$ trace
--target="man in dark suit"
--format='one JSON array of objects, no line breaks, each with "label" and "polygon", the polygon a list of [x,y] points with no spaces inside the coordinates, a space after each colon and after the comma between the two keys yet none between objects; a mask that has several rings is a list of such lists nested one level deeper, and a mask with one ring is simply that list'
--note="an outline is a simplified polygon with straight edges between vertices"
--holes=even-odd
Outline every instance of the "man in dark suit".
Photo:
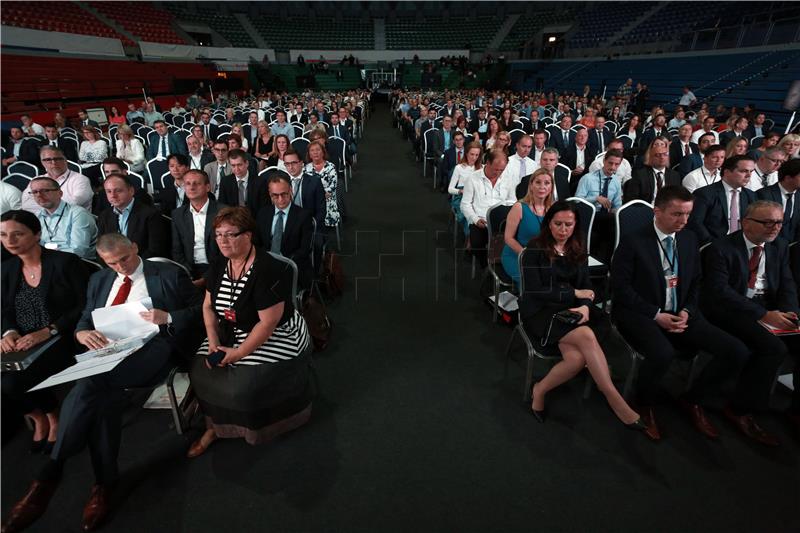
[{"label": "man in dark suit", "polygon": [[700,188],[694,191],[695,203],[689,222],[689,228],[697,235],[699,243],[703,244],[737,231],[741,228],[741,221],[748,205],[756,200],[755,193],[745,187],[751,176],[755,163],[752,159],[746,156],[734,156],[725,160],[721,168],[722,172],[721,181]]},{"label": "man in dark suit", "polygon": [[531,113],[528,133],[532,133],[538,131],[536,130],[544,129],[544,123],[540,120],[539,111],[534,109]]},{"label": "man in dark suit", "polygon": [[579,182],[582,177],[588,173],[589,167],[595,158],[596,154],[588,144],[589,134],[587,128],[583,128],[578,130],[575,136],[575,142],[566,148],[563,153],[562,162],[571,169],[570,184],[571,190],[576,190]]},{"label": "man in dark suit", "polygon": [[170,133],[167,124],[162,120],[156,120],[154,123],[154,128],[159,138],[154,137],[147,149],[146,157],[148,161],[157,157],[165,159],[172,154],[187,154],[186,141],[174,133]]},{"label": "man in dark suit", "polygon": [[557,149],[561,158],[565,157],[567,148],[575,143],[575,132],[570,129],[572,126],[572,116],[565,114],[561,119],[559,127],[553,127],[549,128],[550,133],[549,146]]},{"label": "man in dark suit", "polygon": [[745,136],[750,140],[759,136],[766,136],[770,130],[765,124],[766,116],[762,111],[755,114],[752,122],[750,123],[745,131]]},{"label": "man in dark suit", "polygon": [[218,199],[219,195],[219,189],[223,175],[224,176],[232,173],[228,159],[229,149],[226,141],[223,139],[214,142],[212,150],[215,160],[206,164],[203,170],[208,175],[211,186],[211,191]]},{"label": "man in dark suit", "polygon": [[[702,311],[711,322],[743,341],[751,352],[750,359],[741,373],[733,401],[722,413],[747,437],[768,446],[778,446],[778,438],[758,426],[751,413],[767,410],[771,391],[777,371],[787,354],[795,356],[794,383],[800,383],[800,335],[778,336],[768,331],[764,325],[781,330],[795,330],[799,311],[797,289],[791,274],[787,242],[778,238],[783,217],[782,204],[760,200],[748,206],[743,222],[743,228],[712,243],[703,253],[703,283],[700,302]],[[800,388],[795,387],[790,415],[800,415]]]},{"label": "man in dark suit", "polygon": [[648,149],[653,140],[658,137],[665,137],[669,138],[666,126],[666,115],[660,114],[655,117],[653,123],[653,127],[643,133],[639,144],[639,155],[644,154]]},{"label": "man in dark suit", "polygon": [[206,173],[198,170],[188,170],[183,177],[183,186],[188,203],[172,211],[172,259],[184,265],[189,269],[194,284],[201,287],[205,285],[203,276],[212,262],[219,257],[220,252],[213,234],[213,221],[219,210],[226,206],[216,201],[210,194],[210,183]]},{"label": "man in dark suit", "polygon": [[144,261],[140,256],[136,244],[119,234],[107,234],[97,242],[97,253],[109,267],[92,275],[89,281],[86,303],[75,333],[76,340],[90,350],[107,346],[109,339],[93,327],[92,312],[99,308],[151,298],[152,309],[141,313],[142,319],[159,326],[159,333],[110,371],[77,380],[63,403],[59,418],[58,437],[50,458],[38,474],[26,494],[12,509],[3,527],[3,531],[18,531],[31,524],[42,515],[58,484],[66,461],[89,446],[96,481],[84,510],[81,529],[89,532],[100,526],[109,514],[112,494],[119,479],[118,460],[126,389],[157,384],[174,364],[173,356],[193,354],[202,337],[200,305],[203,298],[182,270],[172,265]]},{"label": "man in dark suit", "polygon": [[742,116],[736,120],[733,128],[720,133],[719,140],[720,144],[727,145],[730,141],[738,137],[745,137],[749,143],[749,138],[747,136],[747,129],[749,126],[749,121],[746,117]]},{"label": "man in dark suit", "polygon": [[453,172],[457,164],[461,162],[465,156],[465,152],[464,148],[465,140],[464,134],[457,130],[453,135],[453,142],[449,149],[444,152],[440,168],[440,182],[439,187],[441,192],[446,192]]},{"label": "man in dark suit", "polygon": [[188,157],[181,154],[172,154],[167,159],[170,176],[172,179],[170,184],[169,179],[159,194],[159,207],[162,214],[166,216],[170,216],[173,210],[189,203],[183,184],[183,177],[189,169],[188,161]]},{"label": "man in dark suit", "polygon": [[737,378],[748,357],[748,350],[741,342],[708,322],[698,310],[699,283],[701,274],[697,240],[691,232],[683,231],[692,210],[693,198],[689,191],[678,185],[662,187],[655,200],[654,223],[622,239],[614,254],[611,269],[611,284],[613,291],[612,317],[623,336],[644,358],[639,371],[636,392],[639,413],[648,427],[647,435],[654,440],[660,440],[660,433],[653,410],[660,383],[673,359],[687,353],[693,355],[700,349],[711,353],[713,358],[679,401],[688,413],[696,429],[709,438],[716,439],[719,433],[707,417],[702,406],[723,393],[725,384]]},{"label": "man in dark suit", "polygon": [[190,169],[201,170],[209,163],[215,160],[215,158],[211,150],[205,148],[197,137],[191,135],[186,138],[186,143],[188,151],[187,155],[187,159]]},{"label": "man in dark suit", "polygon": [[79,122],[80,120],[80,126],[91,126],[95,128],[99,128],[99,124],[95,121],[88,118],[88,115],[85,109],[80,109],[78,112]]},{"label": "man in dark suit", "polygon": [[800,206],[798,202],[800,198],[796,193],[800,188],[800,159],[792,159],[782,164],[778,171],[779,182],[759,190],[756,194],[758,199],[772,201],[782,205],[783,209],[783,221],[779,236],[788,242],[795,242],[800,240]]},{"label": "man in dark suit", "polygon": [[325,193],[319,176],[315,174],[304,174],[303,169],[303,164],[296,152],[291,148],[284,153],[284,160],[292,187],[292,199],[293,203],[312,212],[312,217],[316,220],[318,233],[323,232],[326,211],[325,202]]},{"label": "man in dark suit", "polygon": [[669,149],[670,166],[673,167],[679,164],[683,158],[689,155],[699,153],[699,146],[695,143],[691,142],[691,136],[693,132],[691,124],[685,123],[679,129],[678,138],[671,141]]},{"label": "man in dark suit", "polygon": [[266,180],[256,174],[250,164],[246,153],[240,150],[230,150],[229,155],[229,163],[232,173],[223,177],[220,184],[219,193],[219,202],[229,206],[243,206],[249,209],[254,218],[257,217],[259,210],[267,203],[267,191]]},{"label": "man in dark suit", "polygon": [[327,129],[327,133],[328,137],[335,136],[341,138],[345,141],[346,146],[349,146],[352,142],[352,138],[346,126],[340,123],[339,115],[336,113],[330,115],[331,122],[330,125]]},{"label": "man in dark suit", "polygon": [[98,236],[110,233],[120,233],[136,244],[140,255],[145,258],[154,257],[168,257],[170,248],[169,241],[169,230],[165,220],[157,209],[134,199],[135,190],[127,176],[112,174],[107,176],[103,184],[106,195],[111,207],[101,212],[97,219],[98,231]]},{"label": "man in dark suit", "polygon": [[257,222],[260,231],[262,243],[267,250],[291,259],[298,266],[298,286],[303,289],[310,287],[312,277],[311,254],[311,248],[313,233],[312,212],[293,204],[291,195],[292,191],[291,181],[285,173],[275,173],[268,180],[268,187],[271,203],[260,211]]},{"label": "man in dark suit", "polygon": [[[554,187],[554,200],[565,200],[573,195],[570,189],[570,170],[562,166],[558,166],[559,156],[558,151],[554,148],[546,148],[542,153],[540,157],[540,167],[548,170],[553,177]],[[531,175],[524,176],[516,188],[515,193],[518,199],[523,198],[527,193],[529,182]]]},{"label": "man in dark suit", "polygon": [[[684,156],[680,159],[678,170],[682,178],[694,170],[703,166],[704,160],[704,155],[707,149],[715,144],[715,136],[711,133],[707,133],[700,136],[697,145],[697,151]],[[674,141],[672,145],[676,144]]]},{"label": "man in dark suit", "polygon": [[608,149],[608,145],[614,137],[612,133],[605,128],[606,117],[598,116],[595,119],[595,127],[588,131],[588,144],[593,153],[596,154],[602,153]]},{"label": "man in dark suit", "polygon": [[7,166],[18,161],[22,161],[36,165],[42,169],[42,166],[39,155],[40,142],[35,138],[26,138],[21,128],[15,126],[10,129],[8,142],[4,145],[6,157],[2,160],[3,172],[5,174]]},{"label": "man in dark suit", "polygon": [[666,186],[675,185],[681,185],[681,176],[669,167],[669,149],[660,142],[650,148],[648,160],[649,164],[633,170],[631,179],[626,182],[623,187],[623,201],[626,203],[632,200],[638,199],[653,203],[659,190]]},{"label": "man in dark suit", "polygon": [[488,127],[488,121],[486,115],[486,110],[482,108],[477,110],[477,114],[469,124],[468,127],[468,132],[472,134],[478,133],[479,138],[485,140]]},{"label": "man in dark suit", "polygon": [[[41,142],[41,146],[47,145],[56,147],[61,149],[68,161],[78,162],[78,155],[74,143],[59,135],[57,127],[53,124],[47,124],[45,127],[45,139]],[[40,163],[39,164],[40,168],[44,171]]]},{"label": "man in dark suit", "polygon": [[218,137],[219,130],[217,125],[211,123],[211,118],[210,114],[205,110],[201,115],[201,120],[198,124],[202,129],[204,134],[204,138],[208,141],[213,142]]}]

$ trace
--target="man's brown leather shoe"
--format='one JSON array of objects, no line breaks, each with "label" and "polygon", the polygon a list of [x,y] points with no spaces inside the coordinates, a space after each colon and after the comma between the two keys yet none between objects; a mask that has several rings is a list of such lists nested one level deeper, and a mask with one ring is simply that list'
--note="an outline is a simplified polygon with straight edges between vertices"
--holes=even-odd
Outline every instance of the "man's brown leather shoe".
[{"label": "man's brown leather shoe", "polygon": [[11,533],[23,530],[37,520],[44,512],[57,486],[57,482],[53,481],[42,481],[34,480],[25,495],[13,506],[9,515],[2,527],[2,533]]},{"label": "man's brown leather shoe", "polygon": [[83,513],[81,527],[83,531],[92,531],[99,527],[108,515],[110,508],[111,487],[97,484],[92,486],[90,496],[84,508]]},{"label": "man's brown leather shoe", "polygon": [[645,407],[637,411],[640,413],[641,421],[648,427],[644,432],[647,437],[654,441],[658,441],[662,438],[660,432],[655,420],[654,411],[652,407]]},{"label": "man's brown leather shoe", "polygon": [[777,437],[763,430],[755,421],[752,415],[737,415],[730,410],[727,406],[722,412],[745,436],[766,446],[775,447],[779,446],[780,442]]},{"label": "man's brown leather shoe", "polygon": [[704,409],[700,405],[691,403],[680,399],[679,404],[689,415],[695,428],[702,434],[711,439],[716,439],[720,436],[718,431],[706,416]]}]

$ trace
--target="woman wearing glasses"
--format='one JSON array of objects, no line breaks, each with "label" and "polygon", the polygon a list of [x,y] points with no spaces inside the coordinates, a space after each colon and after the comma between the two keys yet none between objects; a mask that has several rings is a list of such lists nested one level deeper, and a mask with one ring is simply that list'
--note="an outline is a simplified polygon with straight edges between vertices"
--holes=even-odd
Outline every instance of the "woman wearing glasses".
[{"label": "woman wearing glasses", "polygon": [[82,173],[88,177],[95,186],[101,184],[101,169],[100,165],[105,158],[108,157],[108,146],[94,127],[86,126],[82,128],[84,140],[81,144],[79,150],[79,156]]},{"label": "woman wearing glasses", "polygon": [[206,419],[207,430],[190,448],[187,455],[191,458],[201,455],[216,438],[244,438],[250,445],[265,442],[279,434],[300,426],[310,418],[311,404],[307,388],[310,359],[310,344],[306,323],[295,308],[292,296],[292,268],[254,245],[256,222],[245,207],[222,208],[214,220],[214,235],[222,256],[211,265],[205,277],[207,290],[203,307],[203,313],[207,336],[191,369],[191,381]]}]

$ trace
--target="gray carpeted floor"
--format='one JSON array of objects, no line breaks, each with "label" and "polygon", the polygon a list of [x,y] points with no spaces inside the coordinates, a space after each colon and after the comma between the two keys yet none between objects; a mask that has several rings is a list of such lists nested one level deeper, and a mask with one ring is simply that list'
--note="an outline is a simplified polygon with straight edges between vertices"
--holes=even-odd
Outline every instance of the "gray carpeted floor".
[{"label": "gray carpeted floor", "polygon": [[[621,426],[596,390],[584,402],[582,377],[548,396],[549,420],[540,426],[521,403],[522,365],[514,361],[506,368],[504,351],[511,329],[490,322],[490,309],[478,299],[478,281],[470,279],[469,264],[460,250],[453,253],[444,195],[433,191],[397,130],[391,129],[387,107],[379,103],[359,147],[359,163],[346,198],[349,215],[343,234],[344,263],[348,277],[347,293],[329,308],[335,324],[332,346],[315,358],[321,391],[309,425],[268,445],[253,448],[240,441],[216,442],[205,456],[189,461],[183,457],[192,436],[180,438],[170,430],[168,412],[136,412],[123,435],[121,462],[124,477],[115,514],[105,531],[616,531],[797,531],[800,525],[797,509],[800,480],[800,446],[778,416],[764,417],[764,425],[780,434],[784,445],[772,451],[746,442],[718,416],[712,416],[723,432],[719,443],[705,441],[674,406],[664,406],[660,420],[666,438],[656,445]],[[30,531],[76,531],[92,479],[87,453],[70,462],[62,485],[46,514]],[[2,449],[2,514],[24,490],[41,459],[27,455],[29,433],[24,430]],[[628,362],[610,354],[614,373],[624,377]],[[520,344],[514,351],[518,361],[524,351]]]}]

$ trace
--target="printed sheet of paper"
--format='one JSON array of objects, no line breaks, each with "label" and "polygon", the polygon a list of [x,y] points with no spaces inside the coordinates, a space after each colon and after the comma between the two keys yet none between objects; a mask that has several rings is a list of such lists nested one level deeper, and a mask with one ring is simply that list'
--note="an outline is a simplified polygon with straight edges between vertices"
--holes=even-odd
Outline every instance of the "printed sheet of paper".
[{"label": "printed sheet of paper", "polygon": [[111,341],[146,335],[153,331],[158,332],[158,326],[141,318],[140,313],[152,309],[152,301],[149,298],[139,301],[95,309],[92,313],[92,319],[96,330],[101,332]]},{"label": "printed sheet of paper", "polygon": [[90,376],[107,372],[114,368],[128,356],[138,350],[138,346],[134,348],[130,348],[108,356],[92,358],[75,364],[60,372],[50,377],[28,391],[32,391],[46,388]]}]

